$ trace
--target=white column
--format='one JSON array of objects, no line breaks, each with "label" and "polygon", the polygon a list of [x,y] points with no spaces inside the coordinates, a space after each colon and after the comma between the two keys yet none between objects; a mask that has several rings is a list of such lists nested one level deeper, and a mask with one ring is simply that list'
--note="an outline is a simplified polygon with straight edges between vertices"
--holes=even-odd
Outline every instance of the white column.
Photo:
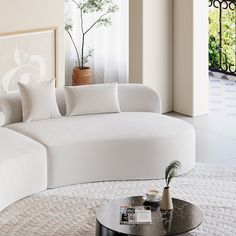
[{"label": "white column", "polygon": [[161,94],[163,112],[172,111],[172,0],[130,0],[130,14],[129,19],[130,35],[129,64],[129,75],[131,83],[143,83],[156,89]]},{"label": "white column", "polygon": [[194,73],[194,80],[193,87],[194,85],[193,104],[193,116],[203,115],[208,113],[209,96],[208,91],[208,83],[209,79],[208,72],[208,1],[202,0],[194,0],[194,35],[193,39],[194,51],[193,65]]},{"label": "white column", "polygon": [[129,82],[132,83],[142,83],[143,81],[142,75],[143,73],[143,0],[129,0]]},{"label": "white column", "polygon": [[163,113],[170,111],[172,111],[172,0],[144,0],[143,3],[143,83],[152,87],[160,93],[162,101],[162,105]]},{"label": "white column", "polygon": [[180,113],[191,116],[202,115],[208,113],[208,2],[205,0],[174,0],[173,3],[173,110]]}]

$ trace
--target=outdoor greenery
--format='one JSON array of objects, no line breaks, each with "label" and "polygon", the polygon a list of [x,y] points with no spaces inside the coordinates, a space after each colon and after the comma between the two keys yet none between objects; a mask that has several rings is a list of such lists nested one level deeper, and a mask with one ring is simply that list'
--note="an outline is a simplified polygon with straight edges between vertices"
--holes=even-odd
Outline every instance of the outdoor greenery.
[{"label": "outdoor greenery", "polygon": [[171,181],[175,176],[176,178],[177,172],[177,170],[181,168],[181,164],[180,162],[175,160],[176,161],[173,161],[167,166],[165,170],[165,175],[166,185],[168,188]]},{"label": "outdoor greenery", "polygon": [[[77,63],[80,69],[84,69],[85,65],[88,61],[89,57],[91,57],[93,53],[94,49],[88,49],[85,53],[85,42],[87,34],[96,26],[96,27],[103,26],[108,26],[112,24],[111,17],[110,19],[110,14],[115,12],[119,9],[117,5],[112,2],[114,1],[110,0],[65,0],[66,2],[70,2],[74,4],[77,8],[79,12],[80,22],[81,42],[75,42],[75,41],[72,34],[73,26],[71,19],[70,18],[66,18],[65,29],[69,36],[75,49],[77,58]],[[84,23],[85,19],[84,19],[86,14],[92,14],[97,18],[91,24],[91,25],[86,28]]]},{"label": "outdoor greenery", "polygon": [[[235,71],[235,65],[236,35],[235,29],[236,13],[235,14],[236,8],[234,11],[228,8],[222,10],[222,69],[229,71]],[[219,21],[220,17],[219,8],[215,8],[214,6],[211,6],[209,12],[209,66],[213,68],[220,68],[220,36],[219,38],[220,26]]]}]

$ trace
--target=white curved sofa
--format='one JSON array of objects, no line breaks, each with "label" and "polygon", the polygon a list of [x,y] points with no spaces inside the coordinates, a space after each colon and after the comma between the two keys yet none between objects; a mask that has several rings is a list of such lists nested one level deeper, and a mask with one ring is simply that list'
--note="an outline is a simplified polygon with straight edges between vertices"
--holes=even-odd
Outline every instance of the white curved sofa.
[{"label": "white curved sofa", "polygon": [[[190,170],[194,167],[195,159],[195,133],[193,127],[184,121],[159,114],[161,111],[160,98],[157,92],[150,88],[143,85],[130,85],[119,85],[118,92],[121,113],[99,114],[87,115],[37,121],[29,123],[23,123],[20,98],[19,94],[9,95],[0,98],[0,109],[5,115],[6,125],[4,129],[12,130],[25,136],[41,144],[46,148],[47,154],[47,165],[44,166],[47,170],[47,187],[50,188],[66,185],[94,181],[114,180],[147,179],[160,178],[164,176],[165,167],[173,160],[179,160],[182,164],[181,174]],[[65,116],[65,109],[66,109],[63,89],[57,89],[57,101],[61,114]]]},{"label": "white curved sofa", "polygon": [[0,210],[4,209],[4,208],[17,200],[38,192],[45,190],[47,187],[47,161],[46,148],[41,144],[21,134],[11,130],[3,128],[0,128]]}]

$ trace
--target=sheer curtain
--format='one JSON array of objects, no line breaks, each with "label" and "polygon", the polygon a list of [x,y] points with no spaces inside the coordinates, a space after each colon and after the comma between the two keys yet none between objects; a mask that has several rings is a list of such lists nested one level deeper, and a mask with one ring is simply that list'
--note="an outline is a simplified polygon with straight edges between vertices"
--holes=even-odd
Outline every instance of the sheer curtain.
[{"label": "sheer curtain", "polygon": [[[90,59],[88,64],[91,68],[93,73],[93,83],[104,83],[111,82],[128,83],[128,10],[128,0],[112,0],[120,7],[117,12],[110,14],[112,21],[112,25],[107,27],[102,26],[93,28],[87,35],[85,49],[94,48],[93,56]],[[72,34],[74,39],[80,50],[80,35],[81,35],[79,26],[80,24],[80,18],[79,11],[74,4],[69,0],[65,7],[66,19],[70,18],[73,25],[73,30]],[[75,66],[76,54],[69,37],[65,31],[66,55],[66,83],[70,85],[73,67]],[[94,20],[93,15],[87,14],[84,19],[84,22],[89,26]]]}]

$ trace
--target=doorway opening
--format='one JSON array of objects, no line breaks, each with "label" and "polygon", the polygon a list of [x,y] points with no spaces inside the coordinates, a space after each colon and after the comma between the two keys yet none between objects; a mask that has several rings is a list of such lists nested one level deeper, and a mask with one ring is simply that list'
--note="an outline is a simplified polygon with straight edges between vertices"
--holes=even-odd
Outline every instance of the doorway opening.
[{"label": "doorway opening", "polygon": [[208,18],[209,24],[209,83],[210,104],[209,105],[210,109],[210,113],[215,112],[222,115],[233,116],[236,118],[236,0],[209,0],[209,14]]}]

